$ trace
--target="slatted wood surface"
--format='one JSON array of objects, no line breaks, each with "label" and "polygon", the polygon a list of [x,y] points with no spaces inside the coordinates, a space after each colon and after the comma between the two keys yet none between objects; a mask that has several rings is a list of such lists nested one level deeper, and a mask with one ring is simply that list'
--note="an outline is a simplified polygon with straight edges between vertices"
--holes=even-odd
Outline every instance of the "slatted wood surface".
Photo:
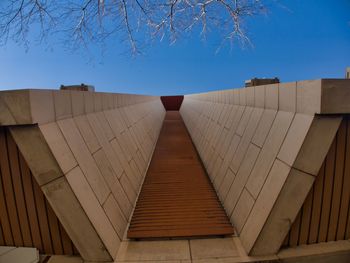
[{"label": "slatted wood surface", "polygon": [[0,227],[0,246],[36,247],[41,253],[48,254],[58,254],[73,255],[78,253],[71,240],[63,228],[39,186],[35,180],[27,164],[7,129],[0,126]]},{"label": "slatted wood surface", "polygon": [[346,116],[341,124],[336,136],[326,157],[312,188],[292,226],[290,231],[285,240],[284,246],[293,246],[340,240],[350,239],[350,211],[349,207],[350,203],[350,117]]},{"label": "slatted wood surface", "polygon": [[128,238],[157,238],[190,237],[218,235],[228,235],[233,233],[233,229],[223,209],[199,159],[179,112],[175,111],[168,111],[166,115],[153,157],[138,199],[128,232]]}]

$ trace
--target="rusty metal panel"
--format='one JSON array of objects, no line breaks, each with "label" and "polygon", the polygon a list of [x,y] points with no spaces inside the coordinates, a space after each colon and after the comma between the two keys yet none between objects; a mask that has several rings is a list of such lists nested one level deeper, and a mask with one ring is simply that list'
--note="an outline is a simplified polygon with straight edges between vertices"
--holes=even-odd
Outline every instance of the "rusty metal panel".
[{"label": "rusty metal panel", "polygon": [[140,239],[145,238],[159,238],[192,237],[218,235],[226,235],[233,234],[233,228],[202,165],[181,117],[178,111],[168,111],[166,115],[160,135],[143,185],[136,206],[130,225],[128,232],[128,238]]}]

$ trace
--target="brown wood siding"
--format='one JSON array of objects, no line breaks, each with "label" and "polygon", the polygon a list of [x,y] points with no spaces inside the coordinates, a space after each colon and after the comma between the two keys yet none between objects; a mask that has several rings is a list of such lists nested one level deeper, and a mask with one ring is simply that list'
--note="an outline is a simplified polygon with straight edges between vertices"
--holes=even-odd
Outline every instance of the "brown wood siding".
[{"label": "brown wood siding", "polygon": [[6,128],[0,126],[0,246],[14,246],[35,247],[43,254],[58,254],[73,255],[78,253],[75,247],[59,221],[34,178],[27,164],[15,143],[11,135]]},{"label": "brown wood siding", "polygon": [[291,229],[284,242],[283,246],[294,246],[340,240],[350,239],[350,217],[349,213],[350,195],[350,116],[345,116],[342,122],[335,138],[318,174],[314,184],[307,197],[298,215],[292,225]]},{"label": "brown wood siding", "polygon": [[128,238],[140,239],[145,238],[161,238],[207,236],[228,235],[233,234],[233,228],[222,207],[218,199],[212,184],[207,176],[180,115],[178,111],[167,111],[161,132],[138,200],[130,225],[128,232]]}]

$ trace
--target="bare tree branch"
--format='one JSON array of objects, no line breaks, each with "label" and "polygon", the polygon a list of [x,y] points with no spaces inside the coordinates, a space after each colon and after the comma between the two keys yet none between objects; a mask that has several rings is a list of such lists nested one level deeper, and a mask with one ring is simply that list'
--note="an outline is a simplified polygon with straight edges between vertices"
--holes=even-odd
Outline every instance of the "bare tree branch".
[{"label": "bare tree branch", "polygon": [[25,44],[29,42],[28,33],[39,26],[39,39],[44,39],[53,34],[58,34],[66,43],[72,47],[78,48],[82,46],[87,47],[92,43],[102,43],[108,39],[114,37],[127,41],[132,53],[139,53],[139,43],[151,42],[157,39],[162,40],[166,37],[172,44],[179,38],[197,30],[204,39],[209,32],[220,32],[222,36],[222,43],[232,42],[236,39],[247,45],[251,42],[244,29],[244,22],[246,18],[256,16],[266,11],[263,0],[62,0],[58,1],[52,0],[3,0],[0,4],[0,44],[6,44],[9,39]]}]

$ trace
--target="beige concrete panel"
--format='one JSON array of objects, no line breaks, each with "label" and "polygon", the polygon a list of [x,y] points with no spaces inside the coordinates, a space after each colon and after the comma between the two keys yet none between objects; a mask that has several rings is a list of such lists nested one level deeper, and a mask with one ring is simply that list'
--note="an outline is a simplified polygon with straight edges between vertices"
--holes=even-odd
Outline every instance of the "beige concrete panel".
[{"label": "beige concrete panel", "polygon": [[236,135],[234,135],[224,159],[219,171],[218,174],[214,175],[215,177],[213,183],[217,190],[221,184],[224,177],[235,152],[239,144],[240,138],[241,140],[240,136]]},{"label": "beige concrete panel", "polygon": [[299,152],[293,165],[297,169],[316,176],[328,151],[337,131],[342,120],[342,117],[336,116],[316,116],[313,121]]},{"label": "beige concrete panel", "polygon": [[88,182],[79,167],[76,167],[67,174],[66,175],[67,180],[73,191],[97,232],[107,249],[112,258],[115,258],[118,249],[120,244],[120,240],[118,236],[100,204]]},{"label": "beige concrete panel", "polygon": [[74,119],[65,119],[57,122],[68,144],[80,167],[87,179],[98,199],[101,204],[105,201],[110,191],[92,156],[91,155],[73,120]]},{"label": "beige concrete panel", "polygon": [[112,140],[115,136],[105,116],[104,112],[96,112],[95,115],[100,125],[100,126],[105,134],[105,135],[109,141]]},{"label": "beige concrete panel", "polygon": [[39,128],[43,135],[52,152],[58,163],[61,169],[64,174],[66,173],[77,165],[77,163],[71,151],[60,130],[56,122],[48,123],[49,124],[40,125]]},{"label": "beige concrete panel", "polygon": [[233,171],[233,172],[237,173],[240,166],[244,158],[249,145],[256,130],[260,120],[263,112],[263,108],[254,108],[247,126],[236,152],[231,162],[230,166]]},{"label": "beige concrete panel", "polygon": [[350,79],[322,79],[322,89],[321,108],[321,112],[329,114],[334,113],[350,113],[350,103],[349,105],[350,97],[350,91],[349,93],[350,85]]},{"label": "beige concrete panel", "polygon": [[279,111],[269,133],[265,143],[256,162],[246,186],[249,191],[256,199],[275,159],[286,135],[291,123],[294,116],[294,113]]},{"label": "beige concrete panel", "polygon": [[302,113],[314,115],[316,113],[320,113],[321,109],[321,80],[314,80],[310,81],[298,81],[297,84],[297,112]]},{"label": "beige concrete panel", "polygon": [[118,180],[114,180],[116,181],[112,184],[110,186],[112,193],[114,196],[119,205],[124,215],[127,220],[130,218],[132,211],[134,203],[132,203],[129,199],[132,194],[127,195],[126,190],[127,192],[127,187],[125,191],[121,184],[122,183]]},{"label": "beige concrete panel", "polygon": [[86,92],[82,93],[84,94],[84,101],[85,109],[85,113],[90,113],[94,112],[94,92]]},{"label": "beige concrete panel", "polygon": [[[117,201],[126,218],[128,218],[130,214],[131,210],[131,204],[121,186],[117,176],[114,172],[114,171],[109,162],[107,157],[102,149],[98,151],[93,155],[96,162],[101,172],[112,192],[112,193]],[[122,173],[121,175],[118,177],[121,177]],[[121,173],[123,172],[122,170]]]},{"label": "beige concrete panel", "polygon": [[111,257],[93,226],[72,190],[65,177],[62,177],[42,187],[44,193],[60,222],[63,226],[84,260],[89,261],[106,261],[111,260]]},{"label": "beige concrete panel", "polygon": [[234,103],[232,104],[236,105],[240,105],[240,98],[239,89],[235,88],[237,89],[233,89],[233,95]]},{"label": "beige concrete panel", "polygon": [[226,126],[227,127],[228,127],[230,131],[235,132],[237,128],[239,123],[240,123],[241,119],[246,107],[244,106],[238,106],[236,113],[234,116],[233,121],[232,119],[231,125],[230,127]]},{"label": "beige concrete panel", "polygon": [[254,107],[255,99],[255,87],[247,87],[245,88],[246,92],[246,102],[247,106],[249,106]]},{"label": "beige concrete panel", "polygon": [[1,94],[0,96],[0,125],[13,125],[17,124],[15,117],[13,115],[10,110],[5,103],[1,97]]},{"label": "beige concrete panel", "polygon": [[221,197],[222,200],[226,200],[225,199],[233,181],[234,181],[235,177],[235,173],[229,168],[228,168],[225,176],[224,177],[223,181],[220,186],[218,190],[217,191]]},{"label": "beige concrete panel", "polygon": [[230,189],[224,201],[224,206],[226,210],[228,215],[231,215],[233,210],[237,203],[240,195],[250,175],[251,171],[253,168],[260,151],[260,148],[254,145],[255,144],[250,144],[248,148],[247,153],[238,172],[234,181],[232,184]]},{"label": "beige concrete panel", "polygon": [[270,213],[264,226],[257,239],[251,252],[252,255],[267,255],[274,254],[278,252],[288,232],[307,196],[315,179],[315,177],[292,168],[287,179]]},{"label": "beige concrete panel", "polygon": [[102,93],[102,104],[103,110],[107,110],[115,108],[114,107],[114,99],[111,93]]},{"label": "beige concrete panel", "polygon": [[63,175],[62,171],[59,166],[38,126],[34,125],[28,126],[16,126],[10,127],[11,133],[16,143],[28,165],[35,178],[39,185],[45,184]]},{"label": "beige concrete panel", "polygon": [[265,85],[265,108],[268,109],[278,110],[279,104],[279,96],[278,92],[279,92],[278,88],[279,84],[272,84],[270,85]]},{"label": "beige concrete panel", "polygon": [[296,95],[296,89],[297,83],[295,82],[292,82],[288,83],[280,83],[279,86],[279,110],[292,112],[296,112],[296,106],[297,102]]},{"label": "beige concrete panel", "polygon": [[242,231],[244,225],[247,220],[255,201],[254,199],[246,189],[243,189],[243,191],[232,214],[230,219],[236,231],[239,233]]},{"label": "beige concrete panel", "polygon": [[255,86],[255,100],[254,105],[255,107],[264,108],[265,106],[265,90],[264,86]]},{"label": "beige concrete panel", "polygon": [[120,179],[120,183],[126,194],[130,202],[130,203],[134,205],[136,201],[137,195],[136,189],[134,189],[132,184],[129,180],[129,179],[125,173],[124,172]]},{"label": "beige concrete panel", "polygon": [[120,208],[113,195],[111,194],[103,205],[103,208],[112,225],[114,229],[118,235],[120,240],[122,240],[125,231],[127,226],[127,221],[122,212]]},{"label": "beige concrete panel", "polygon": [[191,254],[193,260],[202,259],[211,259],[224,258],[235,257],[239,256],[238,251],[231,237],[227,238],[222,238],[200,239],[194,239],[190,240],[190,244]]},{"label": "beige concrete panel", "polygon": [[16,90],[14,91],[10,91],[0,92],[0,102],[1,107],[0,116],[0,121],[2,125],[28,124],[32,124],[32,120],[29,96],[29,90]]},{"label": "beige concrete panel", "polygon": [[98,112],[103,110],[102,103],[102,94],[100,93],[93,93],[94,108],[94,112]]},{"label": "beige concrete panel", "polygon": [[105,111],[104,112],[106,118],[113,131],[115,136],[119,136],[126,128],[126,124],[125,126],[124,120],[122,120],[119,113],[119,109],[113,109],[115,110]]},{"label": "beige concrete panel", "polygon": [[55,110],[56,120],[64,119],[72,117],[72,102],[70,92],[69,90],[62,90],[58,91],[53,91],[54,105]]},{"label": "beige concrete panel", "polygon": [[[116,175],[119,176],[121,175],[122,166],[117,155],[113,149],[109,141],[104,132],[104,130],[101,126],[98,118],[98,114],[89,114],[88,113],[87,118],[91,126],[93,131],[96,136],[99,143],[102,147]],[[102,111],[101,114],[103,114]]]},{"label": "beige concrete panel", "polygon": [[335,242],[325,242],[307,245],[303,245],[292,248],[287,248],[280,250],[277,255],[281,262],[292,263],[347,263],[349,262],[350,254],[350,242],[347,240],[340,240]]},{"label": "beige concrete panel", "polygon": [[89,149],[90,153],[93,153],[100,149],[101,147],[95,134],[92,129],[86,116],[87,115],[81,115],[73,118],[75,123],[79,130],[86,144]]},{"label": "beige concrete panel", "polygon": [[81,115],[85,113],[85,109],[84,94],[85,91],[69,91],[71,92],[72,108],[72,112],[73,116],[77,116]]},{"label": "beige concrete panel", "polygon": [[117,261],[135,261],[135,262],[144,260],[145,261],[156,262],[164,260],[164,261],[179,260],[191,260],[189,244],[188,240],[166,240],[164,241],[155,241],[123,242],[120,251],[118,252]]},{"label": "beige concrete panel", "polygon": [[237,128],[236,133],[237,134],[240,136],[243,136],[244,133],[248,124],[249,120],[254,108],[252,107],[246,107],[245,109],[242,117]]},{"label": "beige concrete panel", "polygon": [[250,253],[272,209],[281,190],[283,185],[285,182],[290,171],[290,167],[278,160],[277,159],[274,163],[265,183],[262,188],[261,192],[258,197],[246,222],[240,234],[241,241],[243,246],[248,254]]},{"label": "beige concrete panel", "polygon": [[30,90],[29,93],[30,104],[30,108],[32,116],[32,122],[34,123],[45,124],[43,123],[53,122],[55,119],[55,113],[53,96],[53,92],[50,90]]},{"label": "beige concrete panel", "polygon": [[39,262],[39,252],[36,248],[24,247],[18,247],[13,249],[12,249],[1,255],[0,256],[0,262],[3,263],[35,263]]},{"label": "beige concrete panel", "polygon": [[246,89],[240,88],[242,89],[238,89],[239,97],[239,105],[244,106],[248,105],[247,104],[247,100]]},{"label": "beige concrete panel", "polygon": [[252,143],[260,147],[263,147],[264,143],[273,123],[277,114],[277,110],[265,109],[263,113],[260,121],[258,126],[252,139]]},{"label": "beige concrete panel", "polygon": [[289,165],[292,166],[303,143],[305,139],[307,132],[308,132],[314,117],[310,115],[302,114],[297,113],[295,116],[288,132],[277,157]]}]

